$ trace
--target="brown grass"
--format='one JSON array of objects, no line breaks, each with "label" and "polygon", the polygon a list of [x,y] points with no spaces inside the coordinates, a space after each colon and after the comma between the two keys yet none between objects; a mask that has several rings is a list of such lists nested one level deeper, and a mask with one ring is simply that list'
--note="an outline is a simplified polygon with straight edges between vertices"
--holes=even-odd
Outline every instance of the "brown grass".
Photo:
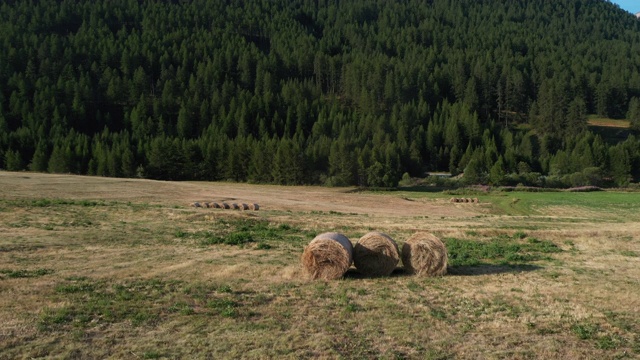
[{"label": "brown grass", "polygon": [[592,126],[603,127],[608,127],[615,128],[626,129],[630,127],[630,121],[626,120],[621,120],[606,118],[589,118],[588,121],[588,125]]},{"label": "brown grass", "polygon": [[[436,193],[356,192],[349,188],[290,187],[225,183],[173,182],[8,172],[0,172],[0,358],[282,358],[287,359],[308,358],[593,359],[638,358],[640,354],[640,298],[640,204],[635,193],[625,194],[630,201],[614,212],[563,202],[563,206],[542,204],[525,216],[506,213],[511,197],[483,194],[481,206],[451,206],[448,195]],[[454,266],[454,253],[450,253],[450,277],[393,276],[386,278],[361,278],[350,268],[341,281],[305,281],[299,255],[315,234],[334,229],[354,239],[375,229],[401,240],[426,229],[443,237],[482,243],[499,236],[510,242],[516,232],[526,233],[525,244],[536,239],[551,242],[564,250],[526,264],[486,262],[477,266]],[[187,204],[204,199],[262,204],[261,212],[202,211]],[[212,237],[222,239],[239,232],[251,235],[255,241],[242,245],[210,244]],[[11,277],[10,271],[34,272],[47,269],[43,276]]]},{"label": "brown grass", "polygon": [[400,259],[399,249],[396,243],[391,237],[386,234],[378,232],[369,232],[359,239],[354,248],[354,265],[363,275],[371,277],[388,276],[394,271]]},{"label": "brown grass", "polygon": [[351,243],[347,237],[338,233],[324,233],[315,237],[304,250],[301,259],[302,265],[305,270],[311,279],[334,280],[343,277],[351,265],[353,257],[353,248]]},{"label": "brown grass", "polygon": [[443,242],[433,234],[424,232],[420,232],[411,236],[404,244],[402,250],[402,258],[405,269],[408,273],[424,276],[441,276],[447,273],[448,256],[446,248]]}]

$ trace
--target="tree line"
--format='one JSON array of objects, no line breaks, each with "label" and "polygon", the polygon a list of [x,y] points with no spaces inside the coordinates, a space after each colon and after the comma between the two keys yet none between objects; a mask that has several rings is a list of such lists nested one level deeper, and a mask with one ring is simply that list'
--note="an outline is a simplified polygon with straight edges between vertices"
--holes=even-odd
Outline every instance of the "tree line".
[{"label": "tree line", "polygon": [[[432,171],[464,172],[467,183],[518,184],[548,186],[625,185],[640,178],[640,145],[634,134],[640,124],[640,22],[611,3],[600,0],[517,1],[477,0],[388,1],[382,0],[255,0],[233,1],[211,0],[173,1],[101,0],[89,2],[77,0],[14,0],[0,4],[0,169],[176,180],[227,180],[284,184],[395,186],[403,176],[420,177]],[[632,130],[625,139],[611,139],[589,130],[587,114],[631,120]]]}]

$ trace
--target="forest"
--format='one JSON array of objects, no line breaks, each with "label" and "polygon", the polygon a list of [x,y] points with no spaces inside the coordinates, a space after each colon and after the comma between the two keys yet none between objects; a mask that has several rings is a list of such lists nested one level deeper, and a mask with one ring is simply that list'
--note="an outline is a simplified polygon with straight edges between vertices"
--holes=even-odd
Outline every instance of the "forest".
[{"label": "forest", "polygon": [[[640,20],[605,0],[241,0],[146,1],[130,0],[6,0],[0,6],[0,169],[173,180],[230,181],[292,185],[317,184],[332,186],[395,187],[402,178],[424,177],[433,172],[464,174],[459,183],[557,187],[586,186],[627,186],[640,178]],[[607,137],[587,125],[588,115],[631,121],[624,137]]]}]

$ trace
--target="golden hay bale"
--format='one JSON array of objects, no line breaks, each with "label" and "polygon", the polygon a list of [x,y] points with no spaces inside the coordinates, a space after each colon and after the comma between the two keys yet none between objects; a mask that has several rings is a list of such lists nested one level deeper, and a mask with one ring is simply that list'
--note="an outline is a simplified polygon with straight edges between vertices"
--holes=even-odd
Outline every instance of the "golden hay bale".
[{"label": "golden hay bale", "polygon": [[244,203],[240,204],[239,203],[240,210],[249,210],[249,205]]},{"label": "golden hay bale", "polygon": [[210,204],[209,202],[205,202],[202,204],[204,208],[210,208]]},{"label": "golden hay bale", "polygon": [[474,198],[472,199],[473,203],[479,203],[479,199],[478,198]]},{"label": "golden hay bale", "polygon": [[253,204],[249,204],[249,209],[252,210],[257,211],[261,208],[260,207],[258,204],[254,203]]},{"label": "golden hay bale", "polygon": [[425,276],[438,276],[445,275],[447,271],[447,267],[448,257],[446,248],[443,242],[437,237],[432,234],[424,232],[419,232],[410,237],[403,246],[402,251],[402,259],[406,271],[410,273]]},{"label": "golden hay bale", "polygon": [[395,269],[400,259],[400,253],[396,242],[386,234],[378,232],[370,232],[359,239],[354,248],[354,266],[364,275],[373,277],[390,275]]},{"label": "golden hay bale", "polygon": [[195,202],[190,205],[193,207],[197,207],[195,208],[202,207],[202,206],[199,202]]},{"label": "golden hay bale", "polygon": [[236,203],[232,203],[231,206],[232,209],[237,210],[239,209],[239,205]]},{"label": "golden hay bale", "polygon": [[230,209],[231,207],[230,205],[226,203],[222,203],[221,206],[221,208],[226,209]]},{"label": "golden hay bale", "polygon": [[311,279],[316,279],[331,280],[341,278],[347,271],[351,265],[353,257],[353,247],[349,239],[344,235],[337,233],[324,233],[315,237],[304,250],[301,258],[302,266]]},{"label": "golden hay bale", "polygon": [[217,203],[213,202],[215,203],[211,203],[210,206],[212,208],[221,208],[221,205]]},{"label": "golden hay bale", "polygon": [[452,203],[453,203],[457,202],[455,198],[451,198],[450,201]]}]

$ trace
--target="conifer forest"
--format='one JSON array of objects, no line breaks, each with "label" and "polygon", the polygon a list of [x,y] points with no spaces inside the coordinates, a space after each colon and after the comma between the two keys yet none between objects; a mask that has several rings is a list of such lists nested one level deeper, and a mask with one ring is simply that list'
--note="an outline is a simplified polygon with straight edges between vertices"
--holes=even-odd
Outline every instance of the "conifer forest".
[{"label": "conifer forest", "polygon": [[[0,6],[0,169],[170,180],[218,180],[291,185],[318,184],[333,186],[395,187],[402,178],[422,178],[435,171],[465,175],[456,181],[466,184],[518,185],[553,187],[595,186],[627,186],[640,178],[640,20],[605,0],[197,0],[189,1],[167,0],[5,0]],[[629,120],[629,127],[613,131],[589,125],[588,118]]]}]

